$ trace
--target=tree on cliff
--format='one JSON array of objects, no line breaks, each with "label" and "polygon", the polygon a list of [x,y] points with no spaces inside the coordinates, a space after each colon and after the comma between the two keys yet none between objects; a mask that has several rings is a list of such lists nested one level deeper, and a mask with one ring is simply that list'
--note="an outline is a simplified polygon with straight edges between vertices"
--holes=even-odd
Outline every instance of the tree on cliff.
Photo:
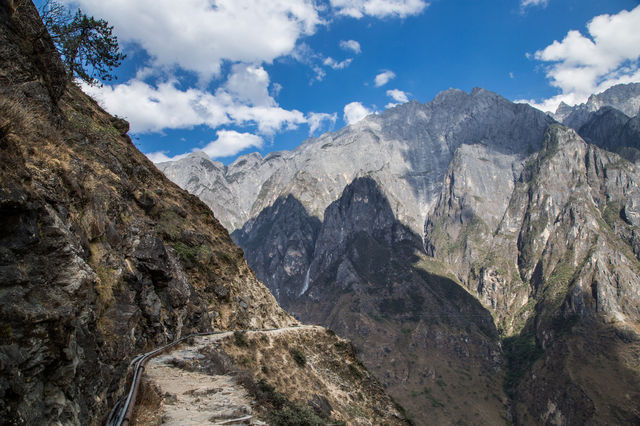
[{"label": "tree on cliff", "polygon": [[113,35],[113,26],[109,26],[107,21],[88,16],[78,9],[75,13],[71,13],[64,5],[54,1],[47,1],[40,10],[41,17],[53,40],[55,45],[59,52],[67,70],[70,79],[78,78],[90,84],[98,84],[102,81],[110,81],[117,78],[112,73],[113,69],[119,66],[126,55],[121,52],[117,40],[117,36]]}]

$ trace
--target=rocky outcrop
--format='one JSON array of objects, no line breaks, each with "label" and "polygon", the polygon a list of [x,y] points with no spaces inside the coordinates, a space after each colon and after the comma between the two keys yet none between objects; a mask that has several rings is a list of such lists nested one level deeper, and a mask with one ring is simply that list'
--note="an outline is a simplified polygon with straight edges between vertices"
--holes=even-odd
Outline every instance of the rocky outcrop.
[{"label": "rocky outcrop", "polygon": [[[0,81],[4,91],[11,87],[14,96],[20,96],[22,100],[30,101],[38,104],[44,110],[51,113],[57,112],[57,101],[62,97],[68,81],[63,63],[59,58],[50,36],[42,24],[36,8],[31,1],[19,0],[10,1],[6,0],[0,3],[0,24],[3,28],[0,32],[0,60],[2,64],[0,71]],[[49,118],[55,119],[57,115],[53,114]]]},{"label": "rocky outcrop", "polygon": [[[542,150],[527,161],[505,202],[499,203],[505,208],[497,226],[482,219],[483,206],[476,197],[477,187],[446,185],[427,227],[428,246],[436,258],[454,265],[461,280],[493,313],[506,338],[503,344],[507,366],[507,389],[515,400],[513,413],[518,423],[547,422],[559,424],[594,421],[604,423],[628,422],[638,414],[638,405],[623,395],[638,394],[632,383],[638,380],[639,273],[637,227],[624,215],[623,206],[636,206],[639,195],[637,184],[639,178],[637,166],[616,155],[587,144],[572,130],[554,124],[548,129]],[[459,182],[467,172],[465,167],[454,162],[450,169],[449,182]],[[608,385],[608,393],[600,392],[601,381],[611,384],[611,377],[616,385]],[[609,362],[599,363],[595,360],[610,357],[611,349],[617,354]],[[598,376],[589,377],[589,369],[597,364]]]},{"label": "rocky outcrop", "polygon": [[[3,2],[0,11],[0,365],[0,418],[7,424],[100,424],[124,388],[128,363],[135,354],[188,333],[213,329],[278,327],[296,322],[278,306],[274,298],[250,271],[239,250],[205,204],[171,182],[136,149],[126,134],[128,127],[125,121],[109,116],[72,84],[67,87],[62,66],[31,1]],[[5,7],[15,3],[15,9]]]}]

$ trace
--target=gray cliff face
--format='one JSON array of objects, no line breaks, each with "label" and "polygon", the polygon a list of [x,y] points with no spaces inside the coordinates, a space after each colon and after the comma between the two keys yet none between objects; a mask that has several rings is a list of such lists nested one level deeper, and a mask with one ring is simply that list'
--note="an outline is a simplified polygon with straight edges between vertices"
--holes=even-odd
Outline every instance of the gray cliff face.
[{"label": "gray cliff face", "polygon": [[[457,275],[470,291],[494,314],[499,328],[510,337],[503,342],[507,366],[507,389],[516,402],[513,413],[519,423],[543,422],[551,418],[560,419],[559,424],[592,421],[612,422],[629,421],[638,410],[637,404],[629,406],[614,397],[628,392],[637,393],[632,382],[638,379],[638,362],[634,360],[630,377],[618,370],[618,360],[598,366],[599,373],[617,379],[609,395],[602,395],[588,379],[584,366],[593,366],[598,356],[606,356],[609,344],[624,356],[637,357],[640,353],[638,323],[640,318],[638,229],[634,223],[634,210],[640,195],[637,184],[640,177],[638,167],[612,153],[587,144],[572,130],[555,125],[548,130],[542,151],[528,159],[510,193],[505,191],[506,201],[497,226],[483,219],[481,199],[475,196],[477,189],[470,185],[460,189],[454,184],[467,174],[464,166],[452,162],[447,184],[428,222],[426,239],[430,252],[438,259],[455,267]],[[491,175],[491,165],[487,164],[487,174]],[[561,389],[568,389],[568,394],[561,395]]]},{"label": "gray cliff face", "polygon": [[175,162],[157,165],[170,179],[207,202],[224,225],[231,231],[240,228],[279,198],[293,195],[310,214],[322,220],[326,207],[339,197],[345,186],[359,176],[369,176],[375,179],[390,202],[395,216],[416,233],[421,234],[428,210],[439,192],[442,179],[455,150],[463,144],[483,144],[505,155],[523,156],[538,149],[544,129],[553,120],[529,106],[514,104],[496,94],[475,88],[470,94],[457,90],[443,92],[427,104],[412,102],[369,117],[340,131],[309,140],[292,152],[271,153],[263,159],[257,153],[241,157],[228,167],[209,161],[200,153]]},{"label": "gray cliff face", "polygon": [[591,95],[586,103],[577,105],[572,107],[565,104],[561,103],[553,116],[557,120],[562,123],[577,130],[589,120],[590,113],[595,112],[604,107],[613,107],[629,117],[634,117],[640,114],[640,83],[631,83],[629,84],[620,84],[612,87],[601,93],[597,94]]},{"label": "gray cliff face", "polygon": [[280,198],[271,206],[263,210],[256,218],[249,220],[242,230],[235,231],[232,236],[236,242],[244,248],[246,257],[256,274],[262,277],[270,277],[269,281],[271,285],[270,289],[279,301],[290,301],[304,293],[305,282],[308,287],[310,265],[313,260],[317,237],[321,224],[317,218],[308,214],[302,205],[290,194],[286,199]]},{"label": "gray cliff face", "polygon": [[585,122],[580,127],[576,129],[579,134],[586,142],[591,143],[610,151],[615,152],[632,161],[637,162],[640,158],[640,116],[630,118],[620,111],[612,107],[605,106],[598,110],[589,114]]}]

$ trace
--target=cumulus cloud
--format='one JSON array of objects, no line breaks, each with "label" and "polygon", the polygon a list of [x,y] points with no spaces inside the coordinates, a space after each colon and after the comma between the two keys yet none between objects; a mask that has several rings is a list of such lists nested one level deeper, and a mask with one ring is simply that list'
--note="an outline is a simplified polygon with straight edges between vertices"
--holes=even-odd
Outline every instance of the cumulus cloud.
[{"label": "cumulus cloud", "polygon": [[307,119],[309,126],[309,135],[313,135],[316,131],[328,128],[332,128],[335,123],[337,119],[337,113],[330,114],[326,113],[315,113],[311,112],[313,113],[308,114]]},{"label": "cumulus cloud", "polygon": [[[222,89],[232,95],[235,102],[259,106],[276,106],[274,98],[269,94],[269,89],[270,79],[268,73],[261,67],[253,65],[241,64],[235,64],[232,68],[231,72]],[[279,91],[282,87],[276,87],[275,90]]]},{"label": "cumulus cloud", "polygon": [[[200,149],[194,149],[190,152],[202,151],[213,159],[223,157],[233,156],[250,147],[254,147],[259,149],[263,147],[263,139],[259,136],[249,133],[242,133],[232,130],[219,130],[216,134],[217,138],[209,143],[204,147]],[[145,154],[152,162],[157,163],[179,160],[189,155],[189,153],[185,153],[170,157],[167,155],[167,151],[159,151]]]},{"label": "cumulus cloud", "polygon": [[359,42],[354,40],[341,40],[339,44],[342,49],[346,50],[350,50],[357,54],[361,53],[361,47]]},{"label": "cumulus cloud", "polygon": [[406,92],[396,89],[390,89],[392,90],[387,90],[386,94],[397,102],[401,103],[405,103],[408,102],[408,96]]},{"label": "cumulus cloud", "polygon": [[388,83],[388,82],[396,77],[395,73],[389,70],[385,70],[377,75],[376,76],[374,80],[375,87],[380,87]]},{"label": "cumulus cloud", "polygon": [[344,15],[359,19],[366,15],[379,18],[392,17],[397,17],[404,18],[408,16],[420,14],[429,4],[423,0],[330,0],[330,4],[338,14]]},{"label": "cumulus cloud", "polygon": [[166,128],[189,128],[199,125],[204,125],[213,128],[228,124],[245,125],[256,125],[260,134],[271,135],[283,129],[294,128],[298,125],[306,122],[304,115],[298,110],[286,110],[278,106],[275,100],[268,93],[269,81],[268,74],[260,67],[239,64],[234,66],[228,80],[213,93],[195,88],[180,89],[175,81],[167,81],[154,86],[139,80],[132,80],[126,83],[112,86],[95,87],[84,85],[83,89],[97,100],[107,111],[129,119],[133,132],[141,133],[160,132]]},{"label": "cumulus cloud", "polygon": [[196,72],[205,81],[220,74],[222,61],[253,63],[270,62],[277,57],[291,53],[300,37],[313,34],[322,21],[312,0],[218,0],[214,2],[207,0],[184,0],[177,3],[173,0],[64,0],[81,7],[84,12],[107,19],[114,26],[120,41],[137,43],[147,51],[152,58],[154,66],[166,67],[179,66],[184,69]]},{"label": "cumulus cloud", "polygon": [[359,102],[352,102],[344,106],[344,114],[343,118],[346,123],[350,125],[355,123],[363,119],[368,115],[372,113],[372,111],[363,106],[363,104]]},{"label": "cumulus cloud", "polygon": [[171,161],[175,161],[185,157],[188,155],[187,153],[178,155],[171,157],[167,156],[167,151],[160,151],[154,152],[144,154],[154,163],[159,163]]},{"label": "cumulus cloud", "polygon": [[341,69],[345,68],[350,65],[353,59],[349,58],[339,62],[334,59],[330,57],[327,57],[323,62],[324,65],[333,68],[334,70]]},{"label": "cumulus cloud", "polygon": [[561,93],[549,99],[538,102],[531,100],[527,102],[545,111],[554,111],[561,101],[571,105],[586,101],[590,94],[601,92],[616,84],[640,81],[640,70],[638,62],[640,55],[640,6],[630,11],[623,11],[614,15],[601,15],[594,18],[587,24],[588,37],[575,30],[569,31],[562,41],[555,41],[545,48],[536,52],[533,56],[536,60],[549,64],[545,72],[552,86],[557,87]]},{"label": "cumulus cloud", "polygon": [[205,153],[211,158],[215,158],[232,156],[248,148],[253,147],[260,149],[263,145],[263,139],[256,135],[248,133],[242,133],[232,130],[219,130],[217,133],[217,139],[211,142],[201,149]]},{"label": "cumulus cloud", "polygon": [[405,103],[408,102],[408,96],[406,92],[396,89],[391,89],[386,92],[387,96],[391,97],[395,102],[391,102],[385,105],[386,110],[387,109],[392,108],[396,106],[401,103]]},{"label": "cumulus cloud", "polygon": [[165,128],[188,128],[196,125],[203,124],[213,127],[229,123],[230,119],[222,106],[213,95],[193,88],[185,90],[177,89],[175,81],[164,82],[155,87],[139,80],[132,80],[126,83],[110,86],[97,87],[84,85],[83,90],[97,100],[107,111],[125,118],[130,121],[132,132],[160,132]]}]

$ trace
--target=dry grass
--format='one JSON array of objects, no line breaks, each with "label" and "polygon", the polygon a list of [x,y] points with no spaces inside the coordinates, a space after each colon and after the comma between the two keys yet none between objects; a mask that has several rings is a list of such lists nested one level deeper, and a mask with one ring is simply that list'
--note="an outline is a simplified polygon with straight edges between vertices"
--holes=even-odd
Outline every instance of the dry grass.
[{"label": "dry grass", "polygon": [[49,118],[44,116],[41,112],[25,102],[21,102],[13,96],[4,93],[0,95],[0,138],[9,136],[25,138],[31,140],[35,140],[49,138],[60,138],[60,132],[51,125]]},{"label": "dry grass", "polygon": [[[246,345],[237,346],[232,335],[222,341],[222,348],[233,360],[235,365],[243,370],[244,375],[250,374],[250,380],[245,376],[242,383],[257,383],[266,388],[273,387],[272,393],[283,396],[295,406],[303,410],[312,410],[327,421],[340,421],[350,424],[369,424],[373,423],[403,424],[394,414],[399,414],[392,400],[384,394],[382,388],[356,358],[354,350],[350,343],[319,327],[288,330],[284,332],[246,332]],[[274,413],[266,413],[265,418],[273,417]],[[331,413],[331,420],[327,419],[327,412]],[[323,410],[318,410],[318,405],[325,406]],[[326,404],[317,403],[326,400]],[[294,413],[279,413],[285,415]]]}]

